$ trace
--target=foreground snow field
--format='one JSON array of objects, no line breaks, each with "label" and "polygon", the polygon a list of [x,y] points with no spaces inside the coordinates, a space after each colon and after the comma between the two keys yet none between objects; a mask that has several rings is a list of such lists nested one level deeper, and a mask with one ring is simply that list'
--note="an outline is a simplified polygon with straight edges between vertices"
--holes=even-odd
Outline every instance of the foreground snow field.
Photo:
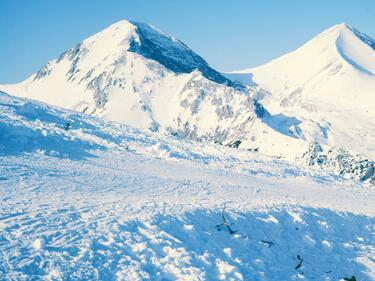
[{"label": "foreground snow field", "polygon": [[[285,280],[338,280],[355,276],[356,280],[375,280],[375,191],[372,186],[338,177],[321,171],[302,168],[255,152],[210,144],[198,143],[146,132],[29,100],[15,98],[0,92],[0,280]],[[222,212],[225,205],[224,218],[229,224],[229,228],[223,222]]]}]

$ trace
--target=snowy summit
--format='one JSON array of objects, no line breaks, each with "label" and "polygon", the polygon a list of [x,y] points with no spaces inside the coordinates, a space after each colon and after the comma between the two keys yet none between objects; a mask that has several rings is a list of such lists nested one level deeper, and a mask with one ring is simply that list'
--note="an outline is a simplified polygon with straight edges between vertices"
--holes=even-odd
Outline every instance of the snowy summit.
[{"label": "snowy summit", "polygon": [[[179,40],[158,30],[154,26],[124,20],[110,26],[104,30],[88,38],[50,62],[22,83],[15,85],[2,86],[1,88],[15,95],[37,99],[51,104],[80,111],[111,120],[142,128],[151,128],[156,129],[160,126],[176,131],[183,130],[185,134],[192,133],[198,120],[188,120],[191,116],[203,114],[198,107],[204,95],[213,94],[220,92],[232,99],[236,92],[233,88],[224,87],[232,82],[213,69],[199,56]],[[237,103],[246,102],[247,97],[243,97]],[[205,124],[214,130],[214,124]],[[218,105],[223,104],[218,100]],[[208,110],[211,105],[207,104]]]},{"label": "snowy summit", "polygon": [[310,142],[317,142],[331,146],[336,146],[360,153],[375,160],[375,110],[375,40],[346,24],[338,24],[321,33],[298,49],[266,64],[255,68],[232,72],[226,76],[236,80],[240,80],[249,85],[257,85],[269,93],[259,97],[260,102],[273,114],[283,114],[294,117],[299,120],[298,131],[299,138],[303,138]]}]

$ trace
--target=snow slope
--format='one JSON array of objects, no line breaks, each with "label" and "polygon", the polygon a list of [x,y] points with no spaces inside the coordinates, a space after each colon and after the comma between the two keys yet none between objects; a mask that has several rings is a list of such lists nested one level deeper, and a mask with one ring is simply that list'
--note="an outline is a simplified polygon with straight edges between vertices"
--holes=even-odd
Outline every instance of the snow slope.
[{"label": "snow slope", "polygon": [[[16,98],[0,92],[0,280],[259,280],[338,280],[355,276],[357,280],[375,280],[375,190],[371,187],[324,172],[298,167],[287,162],[245,150],[169,137],[159,133],[146,132],[72,111],[60,109],[30,100]],[[224,217],[230,226],[223,225],[222,210],[225,205]]]},{"label": "snow slope", "polygon": [[299,124],[293,129],[298,131],[297,137],[312,142],[317,142],[331,146],[336,146],[361,153],[371,158],[375,159],[375,111],[375,41],[352,27],[345,24],[339,24],[323,32],[298,49],[259,67],[234,72],[229,74],[231,79],[236,79],[251,85],[256,84],[270,93],[257,97],[272,114],[282,114],[299,119]]}]

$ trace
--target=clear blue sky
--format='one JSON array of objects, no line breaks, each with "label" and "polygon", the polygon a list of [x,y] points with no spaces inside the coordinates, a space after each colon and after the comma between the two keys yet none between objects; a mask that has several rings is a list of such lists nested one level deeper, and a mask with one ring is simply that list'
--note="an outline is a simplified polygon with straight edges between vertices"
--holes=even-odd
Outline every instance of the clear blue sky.
[{"label": "clear blue sky", "polygon": [[113,23],[122,19],[127,19],[150,23],[162,30],[179,38],[209,62],[211,66],[219,70],[236,70],[258,65],[294,49],[321,31],[337,23],[346,22],[375,39],[375,0],[311,0],[307,1],[287,0],[172,0],[135,0],[131,1],[120,0],[0,0],[0,83],[11,83],[20,81],[37,70],[48,61],[87,37]]}]

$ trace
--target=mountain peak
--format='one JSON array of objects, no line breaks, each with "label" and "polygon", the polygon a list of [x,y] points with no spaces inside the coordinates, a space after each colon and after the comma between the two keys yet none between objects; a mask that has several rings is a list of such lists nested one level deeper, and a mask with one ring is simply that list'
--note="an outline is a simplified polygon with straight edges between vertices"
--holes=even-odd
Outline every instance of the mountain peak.
[{"label": "mountain peak", "polygon": [[327,29],[326,31],[330,31],[334,30],[337,31],[348,30],[346,29],[352,30],[352,27],[344,22],[342,23],[340,23],[333,26]]},{"label": "mountain peak", "polygon": [[294,107],[307,112],[316,114],[323,107],[334,109],[338,107],[357,111],[361,114],[368,114],[373,116],[371,109],[374,103],[375,69],[375,40],[346,23],[340,23],[322,32],[299,48],[266,64],[243,72],[248,73],[248,84],[255,83],[273,94],[277,101],[273,106],[279,111],[277,107],[288,108]]},{"label": "mountain peak", "polygon": [[[207,62],[178,39],[163,32],[148,24],[132,21],[122,20],[91,36],[65,52],[58,58],[51,61],[35,74],[23,82],[0,88],[17,95],[36,99],[62,107],[76,110],[140,128],[156,130],[160,128],[180,135],[195,138],[213,139],[222,142],[226,140],[231,141],[229,134],[233,129],[233,122],[238,122],[239,126],[255,113],[252,100],[248,94],[237,90],[237,85],[209,66]],[[217,120],[230,119],[223,127]],[[242,111],[243,115],[238,114]]]},{"label": "mountain peak", "polygon": [[158,62],[168,69],[176,73],[190,73],[196,69],[198,69],[208,79],[218,83],[231,82],[215,70],[211,68],[205,60],[194,52],[186,45],[175,37],[168,34],[149,24],[131,21],[130,23],[136,28],[136,35],[131,38],[128,51],[137,53],[146,58],[154,60]]},{"label": "mountain peak", "polygon": [[[56,62],[58,63],[65,58],[69,58],[74,64],[72,73],[79,69],[80,65],[91,66],[92,69],[99,65],[103,66],[119,65],[126,55],[128,53],[138,54],[147,60],[151,60],[158,63],[175,74],[190,73],[195,70],[199,70],[205,78],[217,83],[232,85],[232,82],[210,67],[206,61],[194,52],[186,45],[176,38],[164,32],[149,24],[134,21],[122,20],[109,26],[103,30],[91,36],[80,43],[76,46],[63,53]],[[36,79],[43,77],[50,72],[50,64],[46,64],[35,76]]]},{"label": "mountain peak", "polygon": [[355,37],[357,38],[370,47],[374,50],[375,50],[375,40],[370,37],[367,35],[361,32],[352,26],[345,23],[341,23],[331,27],[319,34],[316,38],[330,38],[333,40],[337,40],[341,35],[341,39],[345,37],[347,41],[349,37],[350,36]]},{"label": "mountain peak", "polygon": [[337,40],[337,39],[341,34],[346,33],[354,33],[355,29],[351,26],[345,23],[341,23],[332,26],[325,30],[320,33],[311,40],[312,41],[322,41],[326,42],[329,41],[331,42]]},{"label": "mountain peak", "polygon": [[122,28],[126,28],[126,27],[130,28],[134,28],[136,22],[132,23],[134,22],[124,19],[121,20],[112,24],[103,30],[103,31],[110,28],[114,28],[114,29],[122,27]]},{"label": "mountain peak", "polygon": [[[348,66],[351,70],[353,68],[363,74],[374,76],[375,74],[375,41],[370,37],[351,26],[345,23],[340,23],[322,32],[295,51],[291,53],[296,61],[298,61],[304,57],[308,56],[312,59],[304,64],[304,68],[312,70],[316,66],[314,74],[324,69],[326,70],[330,69],[334,74],[341,69],[343,73]],[[288,53],[287,57],[290,57]]]}]

